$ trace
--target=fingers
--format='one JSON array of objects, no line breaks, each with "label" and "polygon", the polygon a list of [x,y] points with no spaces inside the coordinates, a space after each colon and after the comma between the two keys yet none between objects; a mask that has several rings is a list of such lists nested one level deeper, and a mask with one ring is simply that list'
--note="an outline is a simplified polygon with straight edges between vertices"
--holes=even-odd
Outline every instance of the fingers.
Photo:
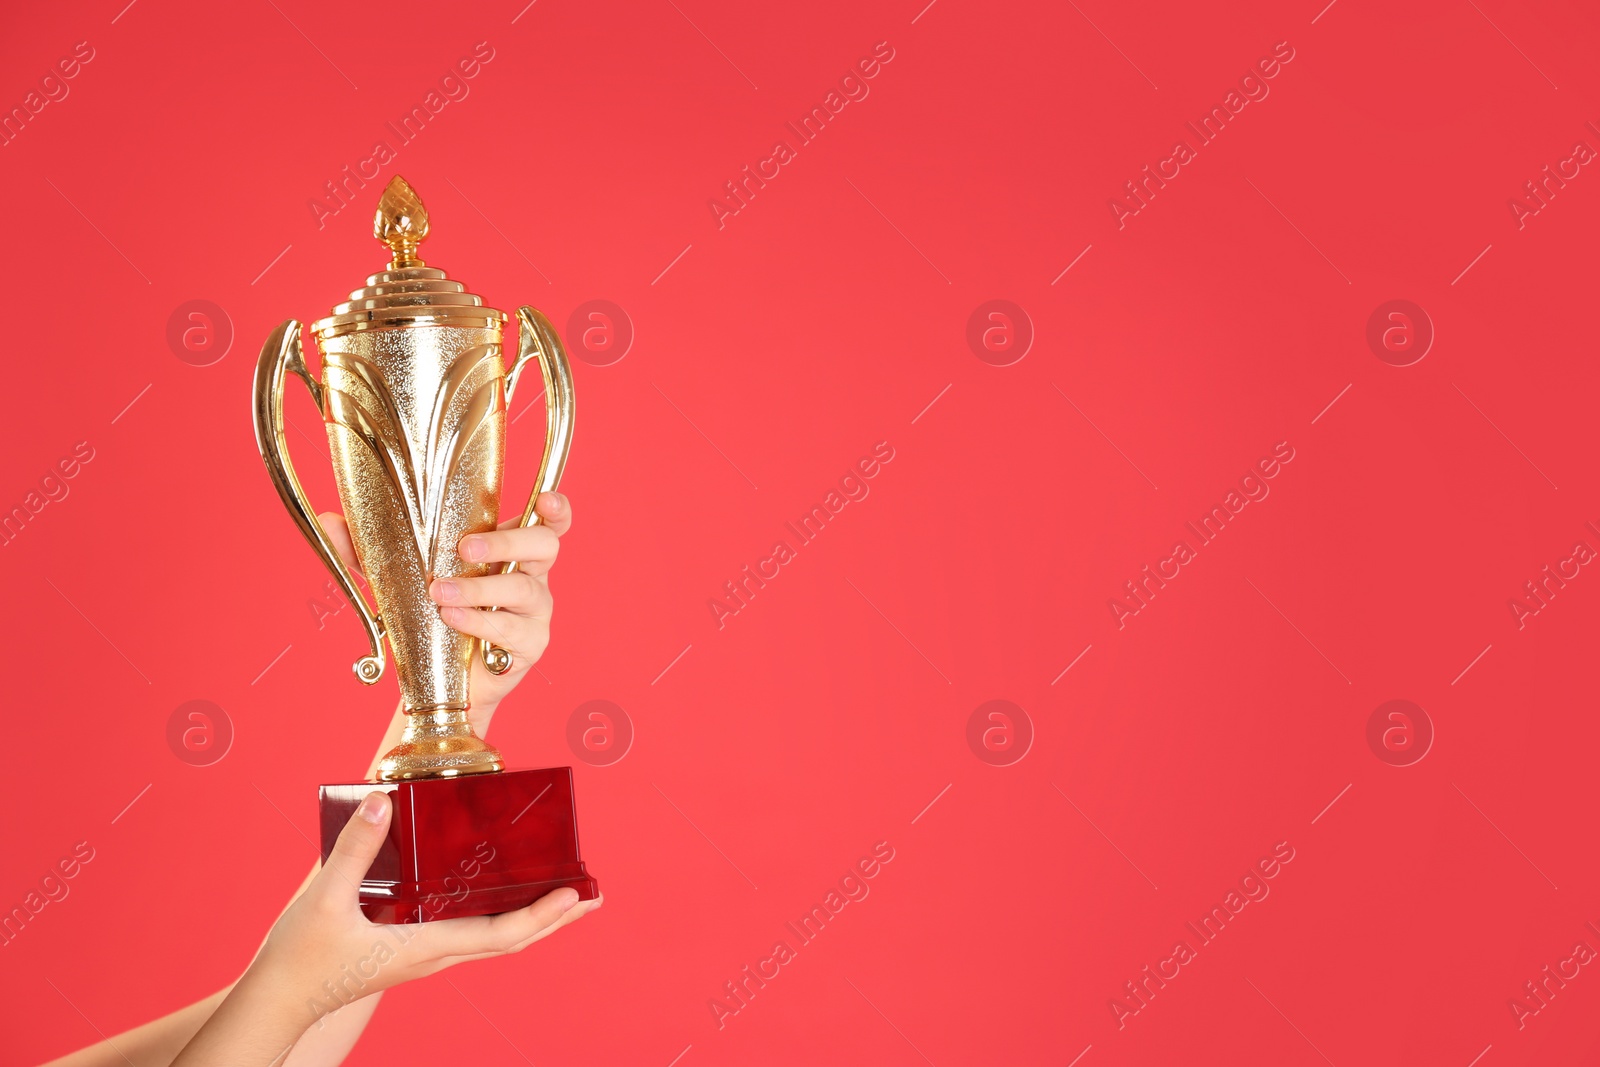
[{"label": "fingers", "polygon": [[463,560],[474,563],[517,562],[521,568],[535,574],[544,573],[554,561],[559,547],[559,538],[571,527],[571,504],[564,494],[552,492],[540,494],[534,509],[542,521],[539,526],[522,527],[517,519],[504,521],[495,531],[469,535],[461,540],[458,551]]},{"label": "fingers", "polygon": [[364,798],[345,826],[312,885],[312,890],[353,899],[358,895],[360,883],[364,879],[385,839],[391,816],[392,805],[386,793],[374,790]]},{"label": "fingers", "polygon": [[516,562],[524,572],[537,575],[547,572],[556,559],[559,549],[559,537],[553,529],[543,526],[512,528],[468,535],[462,539],[458,549],[459,556],[468,563],[481,564]]},{"label": "fingers", "polygon": [[445,624],[469,636],[476,637],[507,650],[512,654],[514,662],[520,658],[524,666],[534,663],[541,657],[549,642],[549,608],[543,617],[526,616],[509,611],[488,611],[483,609],[446,606],[439,609]]},{"label": "fingers", "polygon": [[[492,942],[485,948],[506,953],[519,951],[525,946],[552,934],[569,923],[577,920],[597,905],[598,901],[584,903],[579,901],[576,889],[564,888],[553,892],[526,908],[489,917],[491,925],[487,935]],[[554,910],[553,918],[546,920],[548,913],[541,906],[548,901]]]},{"label": "fingers", "polygon": [[570,501],[565,495],[558,492],[541,493],[534,509],[543,520],[544,525],[559,537],[565,534],[570,529],[572,516]]},{"label": "fingers", "polygon": [[563,914],[557,921],[506,949],[479,953],[451,959],[449,965],[503,955],[514,954],[570,925],[601,906],[604,900],[603,895],[593,900],[580,902]]},{"label": "fingers", "polygon": [[563,917],[573,910],[578,901],[577,890],[562,887],[546,895],[525,908],[499,915],[452,919],[425,924],[417,932],[417,940],[427,939],[419,947],[423,955],[431,957],[466,957],[503,954],[532,941],[545,932],[552,932]]},{"label": "fingers", "polygon": [[327,537],[347,567],[354,573],[361,573],[359,562],[356,556],[346,520],[341,514],[333,512],[324,512],[318,516],[318,521]]},{"label": "fingers", "polygon": [[604,900],[603,895],[591,901],[582,901],[561,916],[557,922],[512,946],[510,953],[520,952],[529,945],[544,938],[577,921],[591,912],[600,908]]},{"label": "fingers", "polygon": [[[539,526],[521,527],[516,519],[508,520],[495,531],[463,537],[459,550],[462,559],[473,563],[517,562],[521,570],[536,575],[546,573],[555,560],[559,549],[559,538],[570,529],[572,514],[570,501],[563,493],[541,493],[534,508],[542,521]],[[354,573],[361,570],[345,518],[337,512],[324,512],[318,516],[319,524],[342,560]]]},{"label": "fingers", "polygon": [[[510,652],[514,663],[521,658],[524,666],[534,663],[541,657],[549,641],[549,623],[553,610],[553,598],[544,579],[519,573],[475,578],[456,578],[431,582],[430,591],[446,624],[465,634],[490,642]],[[498,606],[502,611],[485,611],[482,607]]]},{"label": "fingers", "polygon": [[437,579],[430,584],[429,591],[434,601],[441,606],[472,607],[497,607],[514,613],[548,620],[553,604],[553,598],[545,581],[521,571],[508,574],[471,578]]}]

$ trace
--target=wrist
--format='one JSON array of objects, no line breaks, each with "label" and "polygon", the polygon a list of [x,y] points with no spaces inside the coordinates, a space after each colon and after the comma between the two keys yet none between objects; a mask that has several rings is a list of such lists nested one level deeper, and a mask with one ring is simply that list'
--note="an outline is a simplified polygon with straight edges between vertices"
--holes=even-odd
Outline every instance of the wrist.
[{"label": "wrist", "polygon": [[236,984],[229,998],[235,998],[253,1014],[258,1013],[276,1030],[286,1030],[296,1027],[300,1033],[315,1023],[327,1010],[320,1003],[312,984],[292,966],[268,953],[264,953],[249,965]]},{"label": "wrist", "polygon": [[304,951],[295,947],[294,940],[278,939],[280,931],[275,928],[236,985],[246,1001],[287,1024],[296,1023],[301,1031],[318,1024],[323,1017],[336,1011],[358,997],[338,984],[349,973],[350,967],[339,968],[334,963],[338,953]]},{"label": "wrist", "polygon": [[216,1063],[280,1065],[285,1055],[316,1020],[290,985],[270,968],[253,964],[233,986],[216,1010],[173,1062],[176,1067],[207,1067]]},{"label": "wrist", "polygon": [[481,738],[486,736],[499,703],[498,699],[473,705],[469,710],[468,716],[470,724],[477,735]]}]

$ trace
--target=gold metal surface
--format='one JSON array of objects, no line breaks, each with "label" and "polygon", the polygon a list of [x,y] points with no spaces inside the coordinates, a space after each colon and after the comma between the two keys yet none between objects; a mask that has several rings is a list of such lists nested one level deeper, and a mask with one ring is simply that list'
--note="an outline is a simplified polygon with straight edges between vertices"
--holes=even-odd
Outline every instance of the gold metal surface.
[{"label": "gold metal surface", "polygon": [[[379,781],[499,771],[504,765],[498,751],[475,735],[468,721],[470,665],[477,641],[446,625],[427,591],[432,579],[483,576],[491,567],[462,561],[457,549],[462,536],[495,529],[501,498],[507,405],[528,360],[537,358],[546,387],[547,439],[539,480],[521,523],[537,522],[533,501],[558,483],[570,444],[573,420],[571,369],[553,328],[542,314],[526,306],[519,311],[520,352],[509,374],[502,360],[504,315],[415,257],[430,221],[416,192],[397,175],[382,194],[373,231],[393,252],[392,263],[311,327],[322,355],[321,383],[304,367],[297,320],[281,324],[262,349],[254,386],[257,441],[270,475],[297,525],[361,615],[373,652],[356,663],[357,677],[371,685],[385,670],[384,636],[394,655],[408,725],[399,744],[380,761]],[[320,527],[294,472],[284,435],[283,384],[288,372],[302,378],[324,415],[337,486],[357,557],[377,602],[374,613]],[[507,669],[510,655],[484,644],[485,665]]]},{"label": "gold metal surface", "polygon": [[375,220],[375,236],[389,246],[393,254],[391,270],[423,265],[416,257],[416,249],[428,235],[429,217],[425,207],[413,188],[397,174],[388,184],[380,198]]},{"label": "gold metal surface", "polygon": [[355,675],[365,684],[375,684],[385,669],[382,622],[369,608],[350,573],[323,530],[296,475],[288,452],[283,413],[283,386],[286,373],[293,373],[304,381],[320,408],[324,391],[305,367],[300,339],[301,323],[291,319],[280,325],[269,337],[260,354],[253,384],[255,430],[258,446],[272,481],[296,525],[330,572],[348,601],[356,605],[369,639],[372,654],[355,661]]},{"label": "gold metal surface", "polygon": [[[508,404],[529,361],[536,358],[543,379],[546,410],[546,443],[537,481],[523,512],[520,526],[539,525],[543,520],[534,510],[539,494],[556,490],[564,471],[575,425],[575,401],[569,362],[553,327],[544,315],[531,307],[523,306],[518,313],[520,348],[519,355],[508,376],[507,397]],[[481,654],[486,669],[497,675],[505,673],[512,666],[512,655],[502,648],[484,641]],[[512,573],[519,566],[514,561],[501,566],[500,573]]]}]

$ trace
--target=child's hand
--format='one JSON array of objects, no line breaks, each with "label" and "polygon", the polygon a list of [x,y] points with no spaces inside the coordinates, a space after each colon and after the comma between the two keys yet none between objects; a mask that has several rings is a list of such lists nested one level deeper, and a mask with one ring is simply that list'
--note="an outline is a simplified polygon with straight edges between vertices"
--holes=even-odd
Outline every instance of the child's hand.
[{"label": "child's hand", "polygon": [[442,920],[418,924],[390,925],[370,923],[359,910],[359,887],[386,837],[393,806],[385,792],[368,794],[342,831],[328,859],[306,889],[275,924],[250,970],[260,968],[297,994],[320,1002],[329,999],[324,982],[350,990],[328,1006],[331,1011],[347,1001],[432,973],[465,960],[514,953],[597,908],[599,899],[579,905],[577,890],[562,888],[519,910],[498,915]]},{"label": "child's hand", "polygon": [[[553,601],[548,585],[548,573],[557,558],[560,537],[571,527],[571,505],[564,493],[541,493],[536,505],[541,525],[519,528],[517,518],[501,523],[496,531],[464,537],[457,549],[462,559],[472,564],[517,562],[517,570],[510,574],[433,581],[429,590],[445,622],[460,632],[486,640],[512,653],[512,666],[503,675],[491,675],[475,653],[470,677],[471,719],[480,736],[496,706],[521,680],[542,655],[549,642]],[[337,513],[323,513],[318,520],[351,571],[360,572],[345,520]],[[494,613],[483,609],[491,606],[499,608]]]},{"label": "child's hand", "polygon": [[523,909],[494,916],[478,916],[404,925],[384,925],[368,922],[359,908],[359,887],[386,837],[393,806],[384,792],[369,794],[348,822],[327,861],[273,927],[255,960],[215,1013],[179,1056],[176,1065],[228,1064],[232,1067],[274,1063],[322,1016],[360,998],[466,961],[517,952],[599,907],[602,899],[579,903],[575,889],[558,889]]}]

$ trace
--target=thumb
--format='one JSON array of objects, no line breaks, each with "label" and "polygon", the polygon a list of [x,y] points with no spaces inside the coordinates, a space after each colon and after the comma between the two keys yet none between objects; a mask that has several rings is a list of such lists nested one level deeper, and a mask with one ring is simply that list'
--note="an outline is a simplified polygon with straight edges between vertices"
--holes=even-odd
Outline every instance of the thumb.
[{"label": "thumb", "polygon": [[373,791],[364,798],[343,829],[316,879],[323,891],[354,897],[386,838],[392,809],[389,797],[381,791]]}]

